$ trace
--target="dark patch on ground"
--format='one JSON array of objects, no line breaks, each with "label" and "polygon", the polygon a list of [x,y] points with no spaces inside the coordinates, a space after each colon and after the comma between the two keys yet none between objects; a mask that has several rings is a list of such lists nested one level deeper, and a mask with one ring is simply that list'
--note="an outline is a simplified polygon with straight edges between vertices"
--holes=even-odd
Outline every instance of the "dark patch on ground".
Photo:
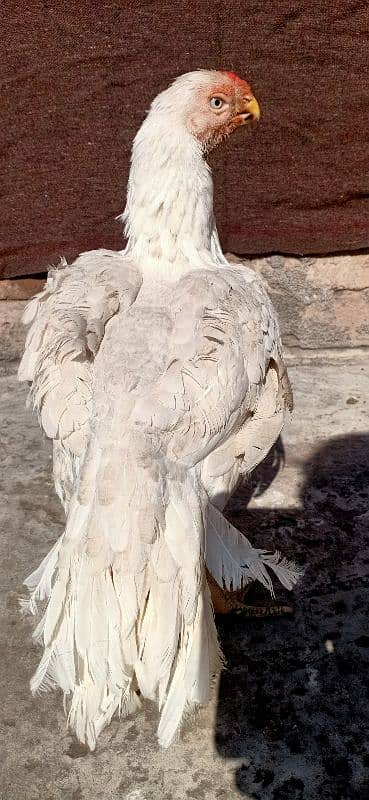
[{"label": "dark patch on ground", "polygon": [[[237,770],[236,783],[238,790],[254,800],[362,800],[369,798],[369,521],[365,516],[368,509],[369,475],[369,437],[357,434],[330,440],[306,466],[306,479],[301,491],[304,507],[299,513],[263,509],[240,511],[250,497],[250,489],[241,490],[235,500],[234,522],[260,547],[266,541],[309,567],[294,594],[296,613],[292,620],[241,620],[236,617],[219,619],[218,626],[228,667],[221,677],[215,740],[217,748],[224,758],[245,758],[245,764]],[[270,457],[254,478],[253,489],[262,492],[274,477],[282,456],[280,450]],[[247,597],[260,602],[263,590],[255,587]],[[282,589],[277,599],[287,599]]]}]

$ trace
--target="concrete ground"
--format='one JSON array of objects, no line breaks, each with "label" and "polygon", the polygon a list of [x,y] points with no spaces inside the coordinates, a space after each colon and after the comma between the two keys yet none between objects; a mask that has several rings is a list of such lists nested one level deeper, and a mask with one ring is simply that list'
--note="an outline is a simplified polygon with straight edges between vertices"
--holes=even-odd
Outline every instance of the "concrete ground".
[{"label": "concrete ground", "polygon": [[[180,741],[168,751],[159,750],[155,737],[157,712],[148,702],[134,719],[114,720],[99,740],[98,748],[92,755],[67,732],[60,694],[32,698],[27,684],[41,653],[31,640],[31,622],[17,611],[23,579],[35,568],[62,530],[63,514],[52,487],[50,442],[43,440],[36,421],[25,408],[26,388],[17,384],[12,364],[0,379],[2,432],[1,445],[1,595],[0,800],[228,800],[243,797],[253,800],[360,800],[369,798],[369,434],[368,429],[369,367],[362,362],[291,368],[296,404],[294,417],[281,442],[256,477],[251,490],[246,486],[233,502],[230,513],[234,521],[258,545],[278,549],[307,567],[292,599],[296,610],[294,619],[248,620],[237,616],[219,621],[219,631],[228,665],[215,688],[211,704],[185,723]],[[254,590],[254,600],[268,597]],[[287,596],[278,589],[278,598]]]}]

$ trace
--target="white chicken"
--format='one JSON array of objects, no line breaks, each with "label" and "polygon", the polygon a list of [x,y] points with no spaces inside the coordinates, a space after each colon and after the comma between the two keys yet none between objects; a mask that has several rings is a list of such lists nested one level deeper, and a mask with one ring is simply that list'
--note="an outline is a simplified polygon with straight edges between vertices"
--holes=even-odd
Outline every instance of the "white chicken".
[{"label": "white chicken", "polygon": [[160,711],[158,738],[163,747],[171,744],[185,711],[208,701],[211,678],[222,667],[207,574],[223,589],[238,589],[256,578],[272,591],[271,570],[289,590],[297,579],[299,569],[278,555],[256,550],[220,513],[240,480],[263,459],[281,431],[286,411],[291,407],[291,392],[282,357],[277,321],[269,299],[254,273],[243,265],[229,264],[222,253],[213,216],[213,183],[205,154],[242,124],[259,117],[259,108],[248,84],[229,72],[200,70],[181,76],[155,99],[134,141],[124,221],[129,244],[123,252],[100,250],[82,254],[70,267],[65,263],[50,272],[46,287],[28,306],[23,321],[30,326],[18,378],[32,382],[31,397],[46,435],[53,440],[55,486],[68,515],[64,532],[37,570],[25,581],[31,592],[28,608],[35,614],[38,601],[49,601],[34,636],[44,644],[44,654],[31,684],[32,692],[60,686],[69,703],[68,721],[78,738],[93,750],[97,736],[116,711],[127,715],[140,705],[140,696],[157,701]]}]

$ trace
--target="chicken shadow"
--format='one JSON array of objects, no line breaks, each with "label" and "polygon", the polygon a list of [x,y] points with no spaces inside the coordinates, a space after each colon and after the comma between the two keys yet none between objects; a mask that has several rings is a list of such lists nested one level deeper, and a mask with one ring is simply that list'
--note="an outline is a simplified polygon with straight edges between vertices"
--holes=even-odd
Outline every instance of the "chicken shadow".
[{"label": "chicken shadow", "polygon": [[[278,549],[307,568],[292,596],[296,614],[293,618],[247,619],[238,616],[218,617],[217,624],[227,665],[220,679],[215,740],[216,748],[224,759],[240,759],[242,763],[235,775],[236,788],[250,800],[362,800],[369,798],[369,435],[353,434],[330,439],[305,465],[300,510],[246,509],[253,491],[262,496],[283,463],[283,448],[280,441],[253,477],[252,484],[241,488],[227,510],[228,517],[258,546]],[[254,586],[248,598],[258,602],[265,591]],[[276,587],[278,599],[291,601],[291,595]]]}]

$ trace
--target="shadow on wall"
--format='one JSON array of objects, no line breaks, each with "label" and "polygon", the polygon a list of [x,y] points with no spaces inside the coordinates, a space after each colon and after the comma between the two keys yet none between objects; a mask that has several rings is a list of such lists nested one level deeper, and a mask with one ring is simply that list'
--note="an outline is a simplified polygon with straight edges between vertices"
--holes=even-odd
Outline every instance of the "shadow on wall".
[{"label": "shadow on wall", "polygon": [[[294,619],[248,620],[237,616],[218,618],[218,628],[228,667],[223,673],[220,682],[215,741],[218,752],[226,759],[242,759],[234,779],[239,792],[251,800],[366,800],[369,794],[369,436],[357,434],[330,440],[305,467],[305,480],[301,490],[302,510],[245,509],[251,495],[250,487],[242,487],[229,507],[229,516],[238,527],[250,536],[255,546],[272,545],[301,564],[306,564],[306,571],[294,594],[295,614]],[[283,448],[280,442],[254,476],[252,488],[259,494],[269,485],[283,462]],[[255,587],[251,591],[257,599],[264,590]],[[277,589],[277,597],[284,599],[289,595]]]}]

